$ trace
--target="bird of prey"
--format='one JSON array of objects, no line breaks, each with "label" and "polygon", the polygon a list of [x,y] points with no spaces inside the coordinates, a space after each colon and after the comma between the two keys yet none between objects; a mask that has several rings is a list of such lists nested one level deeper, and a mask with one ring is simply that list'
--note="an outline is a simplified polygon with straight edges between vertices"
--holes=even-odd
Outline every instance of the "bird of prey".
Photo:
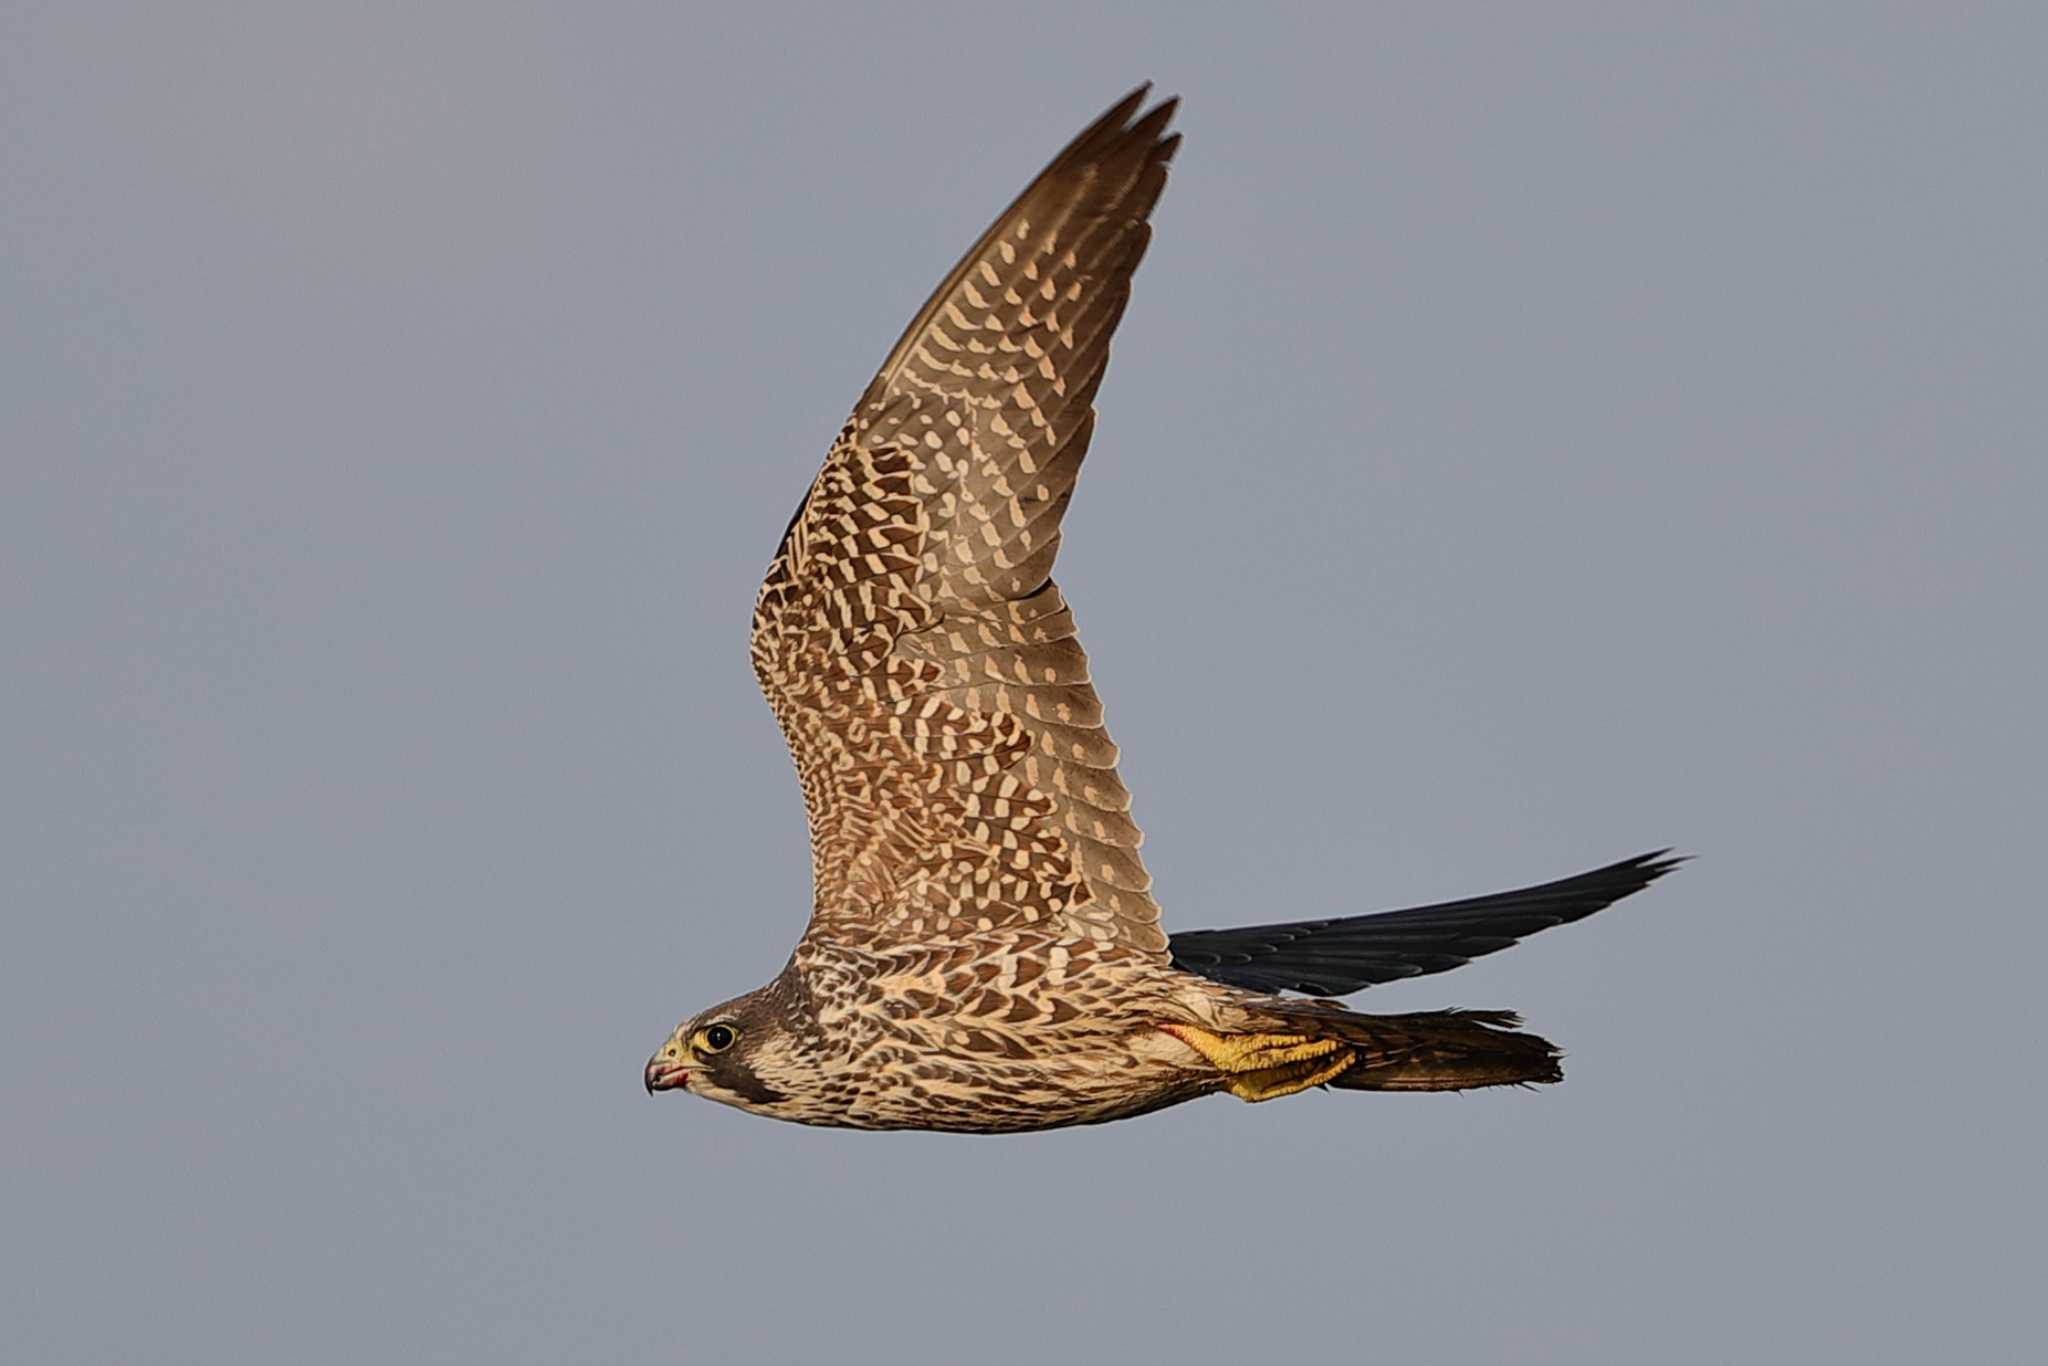
[{"label": "bird of prey", "polygon": [[685,1019],[644,1068],[648,1091],[680,1089],[765,1116],[818,1125],[1001,1133],[1120,1119],[1220,1091],[1254,1102],[1320,1087],[1365,1091],[1433,1091],[1561,1080],[1557,1050],[1504,1011],[1356,1014],[1326,999],[1399,978],[1448,970],[1538,930],[1583,918],[1663,876],[1676,862],[1663,850],[1537,887],[1389,913],[1167,935],[1070,606],[1050,577],[1066,508],[1094,427],[1093,401],[1174,151],[1173,99],[1146,110],[1142,86],[1077,136],[973,245],[917,313],[855,406],[783,536],[755,601],[752,665],[791,750],[807,810],[814,886],[811,920],[786,966],[770,984]]}]

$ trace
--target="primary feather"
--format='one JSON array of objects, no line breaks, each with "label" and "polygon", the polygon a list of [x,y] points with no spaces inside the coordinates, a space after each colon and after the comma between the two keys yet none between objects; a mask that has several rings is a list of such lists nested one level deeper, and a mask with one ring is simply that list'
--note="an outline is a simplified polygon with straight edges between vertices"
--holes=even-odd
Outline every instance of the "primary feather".
[{"label": "primary feather", "polygon": [[1540,930],[1580,920],[1651,884],[1684,861],[1663,849],[1549,883],[1405,910],[1174,934],[1168,944],[1174,965],[1216,980],[1256,990],[1294,991],[1317,996],[1343,995],[1393,980],[1446,971],[1507,947]]}]

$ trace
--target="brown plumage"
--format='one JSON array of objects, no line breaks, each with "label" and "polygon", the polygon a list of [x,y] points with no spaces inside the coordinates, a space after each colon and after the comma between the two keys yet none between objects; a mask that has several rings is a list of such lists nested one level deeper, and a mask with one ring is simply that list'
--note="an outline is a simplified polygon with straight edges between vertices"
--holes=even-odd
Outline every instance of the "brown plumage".
[{"label": "brown plumage", "polygon": [[1094,419],[1093,399],[1179,136],[1165,133],[1174,101],[1144,111],[1142,87],[1081,133],[998,219],[934,291],[861,397],[784,536],[756,600],[751,650],[756,675],[789,743],[808,811],[814,884],[812,920],[784,971],[769,985],[686,1020],[646,1067],[648,1089],[682,1088],[762,1114],[815,1124],[994,1132],[1117,1119],[1223,1089],[1256,1101],[1324,1084],[1348,1089],[1435,1090],[1559,1079],[1555,1049],[1499,1011],[1370,1016],[1277,993],[1287,988],[1322,994],[1451,966],[1636,891],[1673,865],[1652,855],[1539,889],[1408,912],[1167,937],[1071,612],[1049,574]]}]

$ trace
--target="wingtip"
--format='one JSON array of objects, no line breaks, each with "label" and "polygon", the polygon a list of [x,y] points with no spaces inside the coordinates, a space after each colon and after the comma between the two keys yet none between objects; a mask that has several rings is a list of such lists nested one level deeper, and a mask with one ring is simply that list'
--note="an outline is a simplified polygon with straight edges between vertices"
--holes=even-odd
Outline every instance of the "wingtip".
[{"label": "wingtip", "polygon": [[[1167,140],[1166,131],[1167,125],[1177,111],[1178,105],[1177,99],[1170,98],[1156,105],[1130,126],[1129,136],[1140,142],[1163,142]],[[1174,134],[1171,139],[1177,141],[1179,134]]]},{"label": "wingtip", "polygon": [[1666,875],[1696,858],[1695,854],[1675,852],[1673,848],[1667,847],[1639,855],[1626,861],[1626,866],[1631,866],[1645,875],[1646,881],[1653,881]]},{"label": "wingtip", "polygon": [[1145,80],[1120,99],[1097,121],[1098,125],[1110,125],[1132,131],[1151,125],[1155,136],[1179,109],[1180,97],[1176,94],[1166,96],[1146,110],[1145,103],[1155,86],[1151,80]]},{"label": "wingtip", "polygon": [[1148,80],[1141,83],[1113,104],[1097,121],[1098,126],[1126,127],[1147,99],[1152,88],[1152,82]]}]

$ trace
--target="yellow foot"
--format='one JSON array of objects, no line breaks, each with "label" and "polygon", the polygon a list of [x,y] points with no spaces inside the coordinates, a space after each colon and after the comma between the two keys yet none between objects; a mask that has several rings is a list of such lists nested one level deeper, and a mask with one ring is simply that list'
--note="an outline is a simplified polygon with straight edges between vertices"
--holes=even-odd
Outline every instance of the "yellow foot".
[{"label": "yellow foot", "polygon": [[1344,1046],[1334,1040],[1312,1038],[1306,1035],[1264,1034],[1218,1035],[1191,1025],[1174,1024],[1161,1026],[1163,1030],[1189,1045],[1224,1072],[1232,1074],[1253,1071],[1326,1056]]},{"label": "yellow foot", "polygon": [[1221,1036],[1191,1025],[1165,1025],[1162,1029],[1198,1052],[1229,1077],[1228,1089],[1241,1099],[1256,1102],[1280,1097],[1329,1082],[1356,1062],[1356,1054],[1339,1041],[1300,1035],[1258,1034]]}]

